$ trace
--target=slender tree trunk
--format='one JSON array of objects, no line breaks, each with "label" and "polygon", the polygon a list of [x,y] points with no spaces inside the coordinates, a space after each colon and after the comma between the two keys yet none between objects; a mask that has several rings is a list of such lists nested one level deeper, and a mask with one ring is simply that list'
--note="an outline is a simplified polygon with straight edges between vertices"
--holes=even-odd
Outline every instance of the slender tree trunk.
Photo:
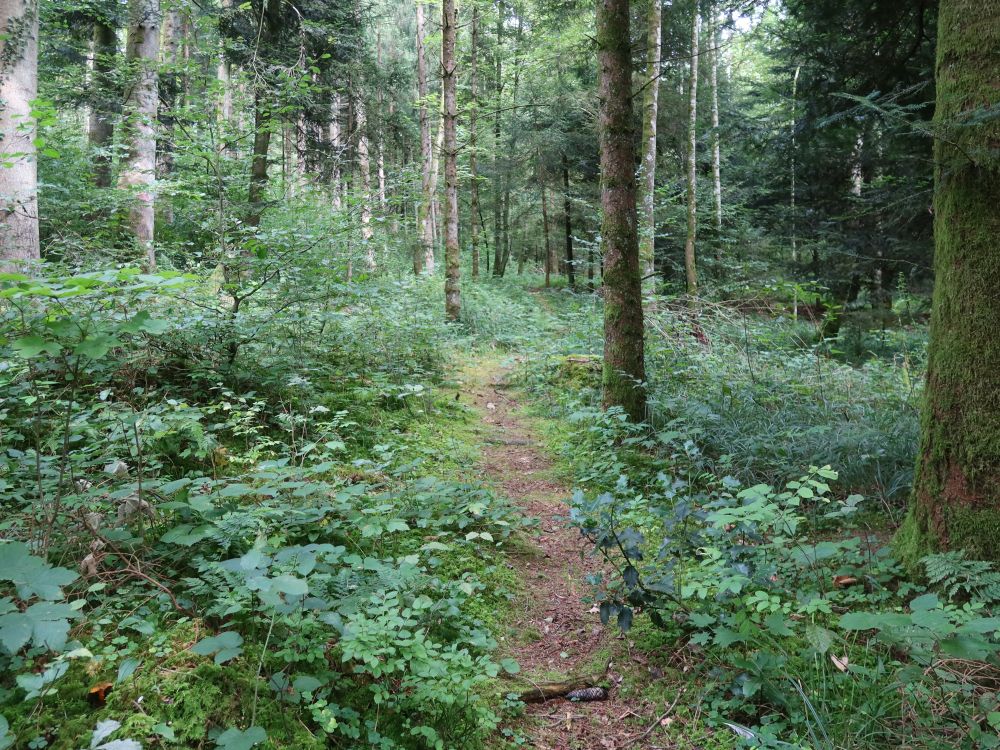
[{"label": "slender tree trunk", "polygon": [[340,120],[341,114],[341,98],[338,93],[334,93],[331,98],[331,110],[329,130],[329,137],[331,152],[331,160],[330,175],[332,202],[334,209],[339,211],[342,207],[342,180],[341,161],[343,154],[342,132]]},{"label": "slender tree trunk", "polygon": [[429,189],[431,211],[429,215],[429,244],[425,245],[424,268],[426,273],[433,274],[435,267],[435,247],[440,238],[440,220],[441,214],[438,196],[438,184],[440,169],[440,156],[443,146],[444,127],[443,96],[442,99],[441,119],[438,124],[432,152],[431,169]]},{"label": "slender tree trunk", "polygon": [[159,48],[160,9],[158,0],[131,0],[126,56],[130,71],[130,79],[126,90],[125,115],[123,119],[124,141],[127,146],[127,154],[123,162],[118,183],[119,188],[135,192],[130,213],[130,225],[138,247],[149,270],[157,268],[154,244],[156,146],[156,124],[158,108],[158,78],[156,66]]},{"label": "slender tree trunk", "polygon": [[[385,162],[385,134],[387,129],[385,126],[377,128],[376,152],[377,170],[377,191],[380,214],[384,219],[387,209],[387,196]],[[380,70],[382,69],[382,46],[381,29],[376,30],[376,45],[377,65]],[[384,92],[379,86],[378,95],[379,117],[384,119]]]},{"label": "slender tree trunk", "polygon": [[563,192],[564,206],[565,249],[567,278],[570,289],[575,289],[575,266],[572,225],[572,203],[570,191],[570,182],[568,160],[564,152],[562,158]]},{"label": "slender tree trunk", "polygon": [[0,0],[0,63],[0,162],[0,210],[0,270],[24,271],[31,262],[40,259],[35,138],[36,123],[31,117],[31,104],[37,94],[38,24],[38,4],[36,0]]},{"label": "slender tree trunk", "polygon": [[643,105],[643,158],[642,167],[643,189],[642,199],[643,213],[643,229],[640,242],[640,255],[644,277],[651,275],[654,270],[656,221],[655,216],[655,180],[657,149],[657,126],[660,73],[662,10],[662,0],[650,0],[650,8],[648,16],[647,42],[646,53],[647,57],[646,78]]},{"label": "slender tree trunk", "polygon": [[635,159],[632,118],[630,20],[629,0],[597,0],[596,32],[599,68],[600,136],[603,217],[601,233],[605,272],[603,402],[605,407],[621,407],[632,421],[641,421],[645,417],[643,317],[636,196]]},{"label": "slender tree trunk", "polygon": [[503,31],[506,13],[504,0],[498,0],[497,9],[495,67],[495,92],[494,139],[492,160],[493,170],[493,235],[494,245],[493,276],[498,277],[502,275],[504,247],[501,236],[503,207],[502,203],[503,183],[501,178],[499,153],[501,145],[502,128],[503,58]]},{"label": "slender tree trunk", "polygon": [[370,272],[375,271],[376,265],[375,246],[373,240],[373,231],[371,226],[372,216],[372,186],[366,106],[360,95],[356,95],[355,104],[355,114],[358,137],[357,147],[358,163],[361,181],[361,229],[366,269]]},{"label": "slender tree trunk", "polygon": [[[721,232],[723,223],[722,204],[720,122],[719,91],[718,75],[720,51],[721,45],[717,12],[713,3],[710,20],[711,26],[709,38],[711,69],[710,73],[711,99],[712,143],[712,165],[714,206],[715,228],[717,233]],[[717,238],[716,258],[721,258],[721,238]]]},{"label": "slender tree trunk", "polygon": [[472,279],[478,279],[480,274],[479,220],[480,205],[477,166],[477,155],[478,79],[478,5],[473,4],[471,25],[470,78],[469,149],[470,189],[470,232],[472,263]]},{"label": "slender tree trunk", "polygon": [[254,110],[254,136],[248,198],[248,210],[246,225],[252,229],[259,226],[264,209],[268,179],[268,154],[271,136],[271,122],[270,113],[262,91],[255,91]]},{"label": "slender tree trunk", "polygon": [[[156,149],[157,179],[167,179],[174,170],[174,139],[175,117],[174,109],[178,106],[181,89],[177,69],[179,62],[184,26],[180,11],[175,8],[166,13],[164,17],[161,37],[159,95],[160,102],[159,117],[159,137]],[[173,213],[170,201],[163,198],[159,203],[160,216],[164,224],[173,224]]]},{"label": "slender tree trunk", "polygon": [[797,241],[796,212],[796,173],[797,169],[796,160],[797,156],[796,147],[796,128],[797,88],[801,67],[797,66],[794,73],[792,91],[790,133],[790,145],[791,149],[790,168],[790,204],[791,244],[792,261],[796,264],[800,261]]},{"label": "slender tree trunk", "polygon": [[689,89],[689,115],[687,167],[687,235],[685,247],[685,265],[687,290],[688,296],[695,297],[698,291],[698,280],[696,260],[697,210],[697,98],[699,55],[699,34],[700,16],[695,3],[692,25],[691,59]]},{"label": "slender tree trunk", "polygon": [[419,218],[421,242],[414,250],[413,267],[415,274],[425,273],[433,273],[433,262],[428,269],[425,261],[428,256],[433,259],[433,192],[432,188],[433,150],[430,129],[428,103],[428,78],[426,57],[424,5],[420,2],[416,2],[416,17],[417,25],[416,34],[418,93],[418,110],[422,164],[422,198],[419,209]]},{"label": "slender tree trunk", "polygon": [[88,143],[90,147],[94,166],[93,177],[95,187],[104,188],[110,187],[112,182],[112,159],[110,148],[113,142],[114,126],[114,118],[120,103],[116,101],[118,95],[113,99],[111,95],[113,84],[110,78],[115,66],[115,56],[117,52],[117,37],[115,29],[103,21],[95,21],[92,35],[92,50],[93,58],[92,81],[93,94],[91,98],[88,122]]},{"label": "slender tree trunk", "polygon": [[546,186],[545,181],[545,173],[539,160],[538,178],[541,202],[543,236],[544,240],[544,261],[545,283],[546,288],[550,287],[551,283],[551,278],[556,262],[553,244],[551,243],[549,227],[549,217]]},{"label": "slender tree trunk", "polygon": [[[231,64],[226,54],[224,41],[220,44],[219,57],[216,76],[220,87],[221,100],[219,104],[219,118],[224,125],[228,125],[232,121],[233,115],[232,75]],[[221,7],[224,14],[232,10],[232,0],[221,0]]]},{"label": "slender tree trunk", "polygon": [[458,207],[457,134],[458,107],[457,98],[456,43],[457,27],[456,0],[442,0],[442,91],[444,107],[443,142],[445,185],[445,275],[446,319],[457,322],[460,312],[460,249],[458,231],[459,220]]},{"label": "slender tree trunk", "polygon": [[922,555],[938,550],[965,550],[970,559],[1000,560],[1000,337],[1000,286],[996,283],[1000,272],[1000,163],[995,146],[1000,142],[1000,123],[994,118],[973,116],[995,102],[1000,82],[1000,3],[995,0],[941,0],[938,24],[936,132],[943,134],[935,143],[935,276],[922,429],[911,512],[897,538],[897,548],[906,562],[914,567]]}]

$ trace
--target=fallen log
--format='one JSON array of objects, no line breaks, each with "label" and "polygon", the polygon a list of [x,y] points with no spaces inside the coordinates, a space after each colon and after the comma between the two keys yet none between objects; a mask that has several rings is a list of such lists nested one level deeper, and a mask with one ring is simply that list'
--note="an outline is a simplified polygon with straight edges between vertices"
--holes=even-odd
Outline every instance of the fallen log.
[{"label": "fallen log", "polygon": [[603,675],[589,675],[570,677],[564,680],[539,683],[535,683],[528,689],[522,691],[517,695],[520,702],[529,703],[543,702],[559,698],[582,701],[603,700],[607,698],[607,691],[599,683],[604,679]]}]

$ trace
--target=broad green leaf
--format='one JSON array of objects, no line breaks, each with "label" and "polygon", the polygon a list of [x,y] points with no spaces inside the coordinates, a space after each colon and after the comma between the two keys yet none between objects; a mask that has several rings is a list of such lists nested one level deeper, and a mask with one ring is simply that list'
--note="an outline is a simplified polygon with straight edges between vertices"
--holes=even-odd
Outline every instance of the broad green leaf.
[{"label": "broad green leaf", "polygon": [[107,334],[100,333],[88,336],[78,343],[74,349],[74,353],[80,355],[96,360],[102,358],[113,348],[122,344],[119,340]]},{"label": "broad green leaf", "polygon": [[222,750],[249,750],[255,746],[264,742],[267,738],[265,730],[260,727],[251,727],[244,731],[234,728],[228,729],[219,736],[216,741],[216,747]]},{"label": "broad green leaf", "polygon": [[60,353],[62,348],[57,342],[45,339],[37,335],[28,335],[14,341],[11,346],[20,357],[27,359],[46,353],[54,356]]}]

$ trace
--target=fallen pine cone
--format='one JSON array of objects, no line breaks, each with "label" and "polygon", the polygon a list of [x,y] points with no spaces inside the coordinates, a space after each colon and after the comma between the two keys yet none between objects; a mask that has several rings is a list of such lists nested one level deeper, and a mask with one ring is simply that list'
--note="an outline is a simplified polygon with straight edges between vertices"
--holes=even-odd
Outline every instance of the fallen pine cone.
[{"label": "fallen pine cone", "polygon": [[568,700],[583,702],[605,700],[607,697],[607,691],[601,687],[590,687],[579,689],[568,692],[564,697]]}]

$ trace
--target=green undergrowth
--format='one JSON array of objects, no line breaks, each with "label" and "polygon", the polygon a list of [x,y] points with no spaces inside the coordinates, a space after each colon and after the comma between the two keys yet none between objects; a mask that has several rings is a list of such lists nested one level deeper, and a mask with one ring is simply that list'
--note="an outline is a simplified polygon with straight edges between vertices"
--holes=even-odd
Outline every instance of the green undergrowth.
[{"label": "green undergrowth", "polygon": [[[618,623],[635,648],[617,656],[623,664],[636,652],[642,661],[624,668],[623,695],[673,698],[684,689],[673,735],[680,746],[806,748],[991,748],[1000,745],[997,692],[1000,577],[992,565],[957,554],[918,556],[914,579],[890,551],[891,523],[908,483],[902,460],[912,461],[915,439],[908,431],[919,352],[892,362],[870,360],[854,369],[815,347],[804,347],[795,323],[783,332],[779,321],[732,323],[706,314],[698,321],[660,301],[648,360],[652,423],[632,426],[619,411],[599,409],[599,383],[590,366],[600,351],[585,331],[590,309],[575,299],[551,296],[577,335],[555,346],[541,341],[520,370],[520,383],[533,394],[540,429],[579,489],[572,502],[571,521],[593,544],[612,574],[592,576],[593,595],[605,622]],[[884,451],[873,458],[866,445],[882,443]],[[892,465],[901,475],[887,483],[884,472]]]},{"label": "green undergrowth", "polygon": [[[494,741],[506,705],[495,678],[517,668],[497,646],[508,635],[510,603],[520,586],[504,552],[519,545],[524,519],[474,471],[483,435],[453,373],[470,348],[503,349],[517,342],[496,340],[494,310],[508,298],[506,289],[487,287],[468,301],[470,321],[449,327],[438,316],[439,281],[378,280],[355,286],[330,282],[328,297],[285,300],[277,289],[233,315],[209,279],[169,273],[151,277],[128,270],[34,280],[7,276],[0,300],[11,335],[2,340],[4,368],[0,370],[3,513],[0,519],[0,746],[79,749],[98,737],[150,747],[291,748],[312,747],[475,748]],[[529,312],[527,292],[513,289],[508,302]],[[529,314],[511,334],[535,325]]]}]

